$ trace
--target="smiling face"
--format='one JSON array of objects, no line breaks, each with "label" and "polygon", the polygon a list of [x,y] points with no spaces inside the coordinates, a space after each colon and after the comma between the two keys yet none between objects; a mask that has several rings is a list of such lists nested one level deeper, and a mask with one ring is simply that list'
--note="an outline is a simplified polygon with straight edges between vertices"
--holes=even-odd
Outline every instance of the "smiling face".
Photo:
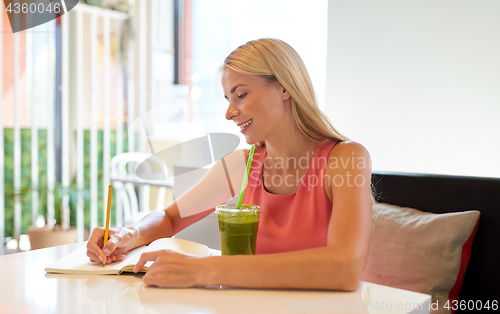
[{"label": "smiling face", "polygon": [[240,127],[240,131],[244,134],[248,144],[253,144],[269,138],[278,134],[284,131],[283,126],[287,123],[288,117],[291,117],[290,102],[290,95],[284,89],[278,81],[271,82],[261,77],[239,73],[225,66],[222,75],[222,85],[224,92],[224,96],[229,102],[229,106],[226,112],[226,119],[232,120]]}]

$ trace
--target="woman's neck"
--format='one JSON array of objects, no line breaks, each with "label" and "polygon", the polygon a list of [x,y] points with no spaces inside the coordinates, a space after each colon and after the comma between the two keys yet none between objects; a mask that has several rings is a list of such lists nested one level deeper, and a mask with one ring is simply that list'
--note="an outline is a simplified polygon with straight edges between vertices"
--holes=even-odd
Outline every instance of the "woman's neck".
[{"label": "woman's neck", "polygon": [[[302,158],[308,158],[308,165],[314,154],[317,143],[307,137],[296,127],[292,132],[292,134],[286,134],[286,136],[266,139],[267,158],[266,165],[271,166],[277,170],[280,168],[285,171],[288,170],[293,170],[292,164],[293,165]],[[285,167],[274,167],[274,165],[278,165],[281,163]],[[295,163],[289,162],[293,160],[297,161]]]}]

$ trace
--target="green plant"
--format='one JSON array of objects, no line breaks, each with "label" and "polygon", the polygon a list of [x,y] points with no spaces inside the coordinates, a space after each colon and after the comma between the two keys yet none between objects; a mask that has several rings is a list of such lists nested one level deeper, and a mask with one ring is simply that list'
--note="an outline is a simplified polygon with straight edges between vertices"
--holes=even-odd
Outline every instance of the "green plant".
[{"label": "green plant", "polygon": [[[68,229],[71,224],[69,217],[75,217],[76,213],[78,202],[84,202],[89,199],[89,193],[87,189],[79,189],[75,181],[66,187],[59,183],[55,183],[52,188],[45,184],[37,186],[33,185],[28,182],[24,182],[18,190],[11,184],[7,185],[5,189],[5,195],[14,202],[17,200],[24,200],[31,197],[33,191],[38,191],[38,214],[43,215],[46,224],[60,226],[64,229]],[[53,198],[54,208],[53,218],[54,220],[52,224],[49,224],[49,217],[48,198],[50,194]],[[64,211],[63,203],[66,196],[68,200],[68,210]]]},{"label": "green plant", "polygon": [[[86,188],[79,189],[76,182],[72,182],[69,186],[65,187],[60,183],[56,183],[53,188],[48,188],[46,185],[38,188],[34,187],[38,191],[40,196],[43,200],[42,214],[45,218],[48,225],[48,204],[47,206],[48,195],[52,194],[54,201],[54,225],[61,225],[63,229],[67,229],[71,224],[69,217],[76,217],[77,206],[79,202],[83,203],[89,199],[89,192]],[[64,200],[66,196],[68,200],[68,210],[64,211]]]}]

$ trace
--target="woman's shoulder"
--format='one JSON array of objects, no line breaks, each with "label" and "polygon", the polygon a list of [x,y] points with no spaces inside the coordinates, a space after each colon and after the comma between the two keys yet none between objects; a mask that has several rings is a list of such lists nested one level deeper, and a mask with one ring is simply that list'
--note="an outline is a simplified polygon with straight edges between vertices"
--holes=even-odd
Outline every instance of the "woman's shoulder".
[{"label": "woman's shoulder", "polygon": [[335,144],[330,152],[329,157],[333,157],[338,156],[336,157],[345,156],[369,156],[368,150],[361,144],[357,142],[348,140],[350,141],[340,141]]},{"label": "woman's shoulder", "polygon": [[354,165],[359,165],[363,164],[363,167],[371,168],[371,160],[370,155],[367,149],[361,144],[357,142],[351,141],[342,141],[336,143],[331,150],[328,156],[329,165],[337,165],[336,167],[327,167],[331,170],[339,169],[341,167],[345,168],[350,166],[357,167]]}]

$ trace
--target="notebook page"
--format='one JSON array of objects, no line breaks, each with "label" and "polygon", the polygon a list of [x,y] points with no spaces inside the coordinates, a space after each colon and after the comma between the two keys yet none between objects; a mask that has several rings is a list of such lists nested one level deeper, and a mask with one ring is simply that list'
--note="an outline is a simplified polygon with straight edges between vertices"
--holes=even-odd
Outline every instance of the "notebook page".
[{"label": "notebook page", "polygon": [[182,253],[187,254],[201,256],[206,256],[210,255],[210,251],[208,246],[194,242],[182,239],[172,238],[161,238],[150,243],[147,247],[144,252],[148,252],[160,250],[164,249],[168,249]]},{"label": "notebook page", "polygon": [[86,254],[87,250],[86,245],[83,246],[52,264],[46,267],[45,271],[54,273],[77,274],[119,274],[121,268],[125,265],[130,264],[130,261],[134,259],[136,255],[140,255],[146,247],[141,247],[133,250],[127,253],[124,261],[107,264],[103,267],[101,263],[91,262]]}]

